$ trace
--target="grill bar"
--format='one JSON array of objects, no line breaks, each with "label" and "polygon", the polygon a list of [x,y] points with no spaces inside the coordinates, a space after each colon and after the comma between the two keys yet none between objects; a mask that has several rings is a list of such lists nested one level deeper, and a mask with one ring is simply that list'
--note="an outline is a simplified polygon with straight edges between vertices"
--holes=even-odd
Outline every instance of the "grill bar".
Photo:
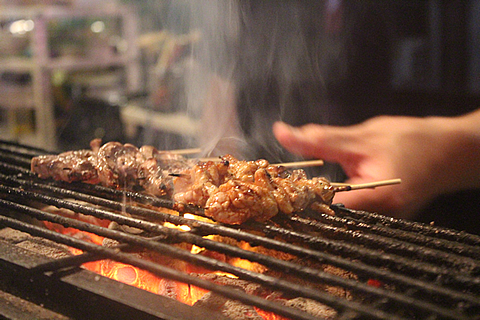
[{"label": "grill bar", "polygon": [[49,154],[54,153],[41,148],[37,148],[32,146],[23,145],[15,142],[0,140],[0,149],[4,150],[6,152],[16,154],[24,157],[25,158],[31,158],[31,157],[43,154]]},{"label": "grill bar", "polygon": [[22,167],[29,167],[29,163],[30,163],[29,159],[24,157],[25,156],[14,154],[16,153],[7,153],[3,151],[0,150],[0,156],[2,159],[2,160],[7,162],[8,163],[19,165]]},{"label": "grill bar", "polygon": [[[461,256],[454,253],[433,249],[426,246],[421,246],[411,242],[400,241],[397,239],[368,233],[356,230],[350,230],[349,225],[355,222],[350,220],[342,219],[347,224],[345,228],[342,228],[335,219],[336,224],[330,225],[318,221],[314,221],[298,217],[292,217],[292,221],[298,221],[306,225],[307,224],[331,239],[346,240],[371,247],[375,247],[384,251],[410,257],[416,257],[427,262],[432,261],[455,269],[459,271],[467,271],[471,273],[478,274],[480,269],[480,262],[469,257]],[[465,249],[465,253],[476,253],[476,257],[480,256],[479,249],[465,245],[456,246],[458,251]],[[411,233],[409,237],[415,237]],[[324,216],[323,219],[330,219]]]},{"label": "grill bar", "polygon": [[[382,226],[367,224],[362,221],[350,217],[349,219],[338,216],[316,215],[315,218],[325,224],[329,224],[333,226],[359,232],[366,232],[383,236],[387,238],[396,239],[419,245],[425,247],[446,251],[475,259],[480,256],[480,247],[459,242],[425,235],[392,228],[387,226]],[[339,212],[349,211],[348,209],[340,207],[336,207]]]},{"label": "grill bar", "polygon": [[[11,244],[0,241],[0,289],[14,296],[21,296],[37,307],[29,318],[27,314],[30,306],[20,305],[21,308],[18,313],[12,314],[0,309],[0,318],[13,320],[26,319],[65,319],[66,317],[42,317],[39,309],[51,310],[60,315],[68,316],[68,319],[104,319],[129,320],[133,319],[150,320],[160,319],[167,320],[192,320],[196,319],[229,320],[218,313],[203,309],[187,307],[183,304],[172,299],[148,292],[98,275],[92,272],[78,268],[46,273],[36,271],[36,266],[50,260],[42,256],[36,255],[24,249]],[[6,302],[11,306],[11,301]]]},{"label": "grill bar", "polygon": [[430,236],[441,239],[445,239],[474,246],[480,246],[480,236],[471,234],[461,231],[424,224],[414,222],[385,216],[378,214],[361,211],[344,209],[339,212],[338,216],[343,217],[352,217],[366,223],[372,225],[379,224],[397,229]]},{"label": "grill bar", "polygon": [[431,281],[440,280],[446,285],[452,286],[454,288],[469,289],[474,292],[478,292],[480,285],[480,279],[460,273],[455,270],[440,267],[432,264],[410,259],[407,257],[385,253],[377,250],[360,246],[347,242],[338,242],[330,241],[303,233],[287,230],[273,226],[266,226],[264,229],[268,235],[272,236],[276,235],[284,237],[291,241],[300,241],[309,244],[311,248],[318,250],[336,254],[353,259],[357,259],[369,265],[377,266],[378,268],[385,267],[398,272],[407,274],[417,279],[425,277]]},{"label": "grill bar", "polygon": [[[426,304],[419,303],[415,301],[406,301],[412,299],[407,299],[384,292],[380,291],[377,295],[389,298],[397,301],[406,304],[410,303],[413,307],[422,308],[428,310],[432,310],[439,309],[433,306]],[[120,219],[116,219],[117,217],[110,213],[105,216],[102,215],[101,218],[106,218],[135,227],[145,227],[145,221],[138,224],[134,219],[132,224],[128,217],[120,216]],[[358,287],[358,285],[349,284],[342,280],[341,283],[335,283],[351,289],[356,289],[360,291],[365,291],[372,293],[376,293],[374,288],[366,286],[361,290]],[[23,197],[32,198],[36,198],[34,199],[43,198],[48,199],[48,196],[33,194],[21,190],[15,189],[9,189],[10,193],[14,192],[18,192]],[[248,253],[246,255],[241,253],[239,249],[234,254],[245,258],[249,258],[254,261],[263,262],[255,258],[259,257]],[[295,272],[298,272],[302,275],[313,277],[315,276],[315,272],[311,270],[309,274],[306,269],[303,270],[296,268]],[[65,218],[59,216],[53,215],[56,221],[49,219],[53,222],[60,222],[64,225],[66,225]],[[78,205],[74,205],[69,208],[80,212],[87,213],[83,209],[84,206]],[[194,241],[191,239],[183,239],[189,242],[208,247],[212,247],[207,245],[201,241]],[[54,198],[49,204],[60,205],[65,201]],[[97,234],[105,235],[88,227],[84,230],[89,232],[93,232]],[[212,248],[218,250],[222,245],[214,242],[213,243],[217,245]],[[158,225],[152,225],[150,231],[152,231],[158,227]],[[44,213],[37,217],[45,220]],[[18,207],[13,203],[14,209],[20,211]],[[445,316],[449,314],[448,310],[444,312]],[[271,267],[274,266],[271,262],[267,264]],[[321,278],[321,280],[325,281],[329,280],[326,278]],[[225,270],[225,271],[235,273],[231,270]],[[0,204],[5,205],[5,203],[3,202]],[[228,246],[226,250],[221,251],[228,251]],[[423,287],[423,285],[420,283],[419,285]],[[468,301],[472,303],[476,301]],[[185,236],[187,234],[181,233]],[[182,240],[181,238],[176,241]],[[177,232],[173,230],[172,232]],[[478,300],[476,303],[478,304]]]}]

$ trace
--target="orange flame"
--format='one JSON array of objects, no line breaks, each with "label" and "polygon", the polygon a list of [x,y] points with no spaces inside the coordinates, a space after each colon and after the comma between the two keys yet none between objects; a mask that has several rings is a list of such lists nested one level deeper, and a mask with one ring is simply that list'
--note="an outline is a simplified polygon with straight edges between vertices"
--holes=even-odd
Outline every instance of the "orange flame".
[{"label": "orange flame", "polygon": [[[192,305],[206,294],[207,290],[191,285],[159,277],[149,272],[134,266],[110,260],[100,260],[91,262],[84,263],[82,267],[93,272],[129,285],[134,286],[153,293],[170,297],[188,305]],[[63,234],[67,234],[102,246],[104,237],[72,228],[67,228],[55,223],[44,222],[45,226],[50,229]],[[239,258],[232,258],[228,262],[233,265],[250,270],[257,270],[259,265]],[[192,253],[199,254],[204,254],[222,261],[226,261],[225,255],[210,251],[204,251],[200,248],[193,245],[191,249]],[[285,318],[276,315],[272,313],[255,308],[258,314],[267,320],[285,320]],[[195,273],[207,273],[213,271],[187,263],[186,268],[186,272]],[[82,250],[74,248],[70,248],[71,252],[75,255],[81,254]],[[247,243],[242,245],[245,250],[250,247]],[[176,228],[182,230],[182,226],[173,226]],[[220,272],[214,272],[218,274],[225,274]],[[105,225],[104,221],[100,224]],[[229,274],[225,275],[235,277]],[[186,227],[183,231],[187,231]]]},{"label": "orange flame", "polygon": [[107,277],[121,282],[130,285],[143,289],[147,291],[155,293],[159,293],[161,279],[149,272],[130,265],[117,262],[110,260],[103,260],[98,262],[100,265],[100,274]]}]

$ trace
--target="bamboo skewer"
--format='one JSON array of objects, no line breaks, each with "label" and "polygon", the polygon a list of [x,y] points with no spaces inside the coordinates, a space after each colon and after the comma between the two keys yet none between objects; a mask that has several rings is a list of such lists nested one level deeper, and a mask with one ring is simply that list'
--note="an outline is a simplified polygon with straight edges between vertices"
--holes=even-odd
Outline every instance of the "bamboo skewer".
[{"label": "bamboo skewer", "polygon": [[401,179],[391,179],[387,180],[383,180],[374,182],[359,184],[334,183],[330,184],[335,188],[335,192],[347,191],[363,189],[372,189],[377,187],[384,186],[393,185],[401,183]]},{"label": "bamboo skewer", "polygon": [[212,161],[215,162],[219,162],[221,161],[220,157],[202,157],[204,158],[200,158],[197,160],[204,162]]},{"label": "bamboo skewer", "polygon": [[316,166],[321,166],[325,163],[324,162],[323,160],[308,160],[304,161],[300,161],[294,162],[281,163],[273,164],[271,165],[281,166],[289,168],[311,167]]},{"label": "bamboo skewer", "polygon": [[167,150],[164,152],[168,152],[170,153],[186,155],[191,154],[196,154],[201,152],[203,150],[200,148],[190,148],[186,149],[183,149]]},{"label": "bamboo skewer", "polygon": [[[307,161],[288,162],[284,163],[280,163],[270,164],[273,166],[282,166],[288,168],[297,168],[306,167],[321,166],[325,163],[324,162],[323,160],[305,160]],[[212,157],[210,158],[201,158],[198,160],[205,161],[212,161],[217,162],[215,161],[220,161],[221,159],[217,157],[217,158]]]},{"label": "bamboo skewer", "polygon": [[[331,186],[335,188],[335,192],[349,191],[353,190],[368,189],[373,189],[377,187],[399,184],[402,182],[400,178],[394,179],[382,180],[368,183],[358,184],[339,183],[335,182],[330,183]],[[289,168],[298,168],[305,167],[322,166],[325,161],[317,159],[315,160],[310,160],[291,162],[271,164],[277,166],[281,166]],[[201,148],[194,148],[190,149],[186,149],[170,150],[169,152],[180,154],[193,154],[201,152]],[[201,161],[220,161],[220,158],[216,157],[215,158],[204,158],[198,159]],[[176,174],[170,174],[173,176],[181,176]]]}]

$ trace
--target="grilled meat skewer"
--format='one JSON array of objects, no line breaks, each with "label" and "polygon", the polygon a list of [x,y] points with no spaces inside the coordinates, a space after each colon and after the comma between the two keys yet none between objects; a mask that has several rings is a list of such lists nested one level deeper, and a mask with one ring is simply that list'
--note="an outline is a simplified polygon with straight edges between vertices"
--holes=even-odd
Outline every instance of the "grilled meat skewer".
[{"label": "grilled meat skewer", "polygon": [[329,206],[332,202],[334,194],[334,189],[326,178],[308,179],[304,171],[299,169],[291,171],[281,166],[271,165],[266,160],[248,161],[239,161],[229,154],[221,158],[222,162],[212,162],[200,163],[173,179],[175,191],[173,197],[176,202],[193,204],[205,208],[205,214],[217,221],[232,224],[239,224],[251,219],[259,221],[266,221],[280,212],[288,214],[311,207],[318,211],[333,214]]},{"label": "grilled meat skewer", "polygon": [[33,158],[31,162],[31,170],[41,178],[50,178],[68,182],[81,181],[94,184],[100,184],[108,187],[121,188],[132,190],[142,188],[149,194],[156,196],[162,196],[171,194],[171,180],[170,173],[182,171],[192,166],[193,162],[180,155],[158,150],[151,146],[144,146],[139,149],[131,144],[122,144],[118,142],[109,142],[101,145],[101,139],[94,139],[90,144],[91,150],[68,151],[57,155],[44,155]]},{"label": "grilled meat skewer", "polygon": [[310,207],[322,212],[333,214],[329,206],[332,202],[334,191],[328,180],[321,178],[307,179],[304,170],[288,170],[284,167],[270,164],[267,160],[241,161],[230,155],[223,156],[220,162],[195,162],[180,155],[158,150],[150,146],[136,147],[130,144],[122,144],[118,142],[111,142],[101,145],[101,141],[97,139],[91,142],[91,150],[68,151],[57,155],[46,155],[32,158],[31,169],[41,178],[51,178],[68,182],[81,181],[100,184],[110,187],[134,190],[143,189],[146,193],[156,196],[171,196],[176,203],[190,204],[205,208],[205,214],[220,223],[239,224],[251,219],[259,221],[266,221],[280,212],[290,214]]}]

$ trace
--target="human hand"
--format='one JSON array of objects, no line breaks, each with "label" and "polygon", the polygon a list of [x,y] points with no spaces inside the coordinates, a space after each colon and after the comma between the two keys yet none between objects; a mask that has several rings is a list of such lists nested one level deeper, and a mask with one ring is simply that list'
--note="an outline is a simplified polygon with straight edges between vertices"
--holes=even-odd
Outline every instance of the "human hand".
[{"label": "human hand", "polygon": [[[295,128],[280,122],[275,123],[273,127],[274,134],[280,143],[291,152],[340,164],[349,178],[346,183],[357,184],[395,178],[402,178],[402,184],[377,188],[337,193],[333,202],[341,203],[350,208],[377,212],[403,218],[410,218],[437,195],[461,189],[463,186],[458,183],[458,175],[471,166],[472,162],[477,163],[478,151],[473,154],[467,150],[471,141],[465,144],[461,142],[465,135],[456,130],[460,118],[442,118],[436,117],[424,118],[379,116],[361,124],[348,127],[338,127],[310,124]],[[466,152],[466,158],[457,159]]]}]

